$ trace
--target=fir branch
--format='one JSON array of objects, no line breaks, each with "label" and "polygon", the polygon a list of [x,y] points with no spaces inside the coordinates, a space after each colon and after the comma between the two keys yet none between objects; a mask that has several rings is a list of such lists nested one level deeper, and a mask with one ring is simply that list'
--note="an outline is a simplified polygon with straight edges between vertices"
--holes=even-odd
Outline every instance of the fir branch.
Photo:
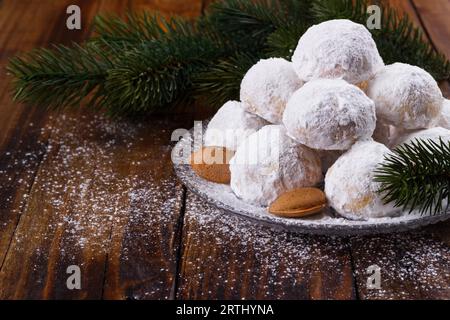
[{"label": "fir branch", "polygon": [[196,72],[203,70],[210,63],[210,59],[216,58],[222,52],[207,38],[194,34],[190,37],[181,36],[170,39],[164,38],[144,43],[140,46],[126,52],[118,58],[118,62],[109,70],[105,86],[106,96],[106,101],[109,106],[110,114],[129,114],[153,111],[154,109],[168,108],[179,100],[184,100],[189,93],[192,85],[191,77]]},{"label": "fir branch", "polygon": [[380,183],[380,187],[379,191],[386,203],[393,202],[396,207],[400,207],[411,212],[417,209],[422,214],[438,214],[442,213],[448,209],[450,202],[450,142],[444,142],[441,138],[439,142],[431,140],[417,139],[409,143],[401,145],[385,157],[385,160],[375,172],[375,176],[374,181]]},{"label": "fir branch", "polygon": [[194,96],[198,99],[213,107],[219,107],[229,100],[239,100],[240,90],[240,86],[243,76],[251,66],[255,64],[260,58],[259,56],[244,54],[237,54],[235,56],[220,60],[204,71],[199,73],[193,77],[194,86]]},{"label": "fir branch", "polygon": [[88,41],[123,49],[132,48],[148,41],[163,38],[171,38],[182,35],[188,37],[194,33],[194,24],[180,17],[174,17],[167,19],[157,14],[150,14],[146,12],[141,14],[131,13],[127,14],[127,18],[123,19],[116,16],[108,15],[100,15],[95,17],[94,24],[95,35]]},{"label": "fir branch", "polygon": [[104,83],[107,77],[107,73],[113,64],[111,59],[95,46],[89,45],[82,47],[74,43],[73,47],[55,46],[51,49],[37,49],[23,56],[12,58],[7,69],[14,77],[14,100],[30,103],[48,108],[58,108],[66,106],[79,106],[83,100],[87,100],[88,105],[101,104],[101,98],[104,94]]},{"label": "fir branch", "polygon": [[279,3],[274,0],[261,0],[257,1],[239,0],[230,0],[226,1],[219,1],[211,4],[207,11],[208,23],[214,27],[223,37],[234,38],[236,43],[245,41],[250,42],[254,45],[256,44],[263,45],[267,36],[275,30],[277,16],[273,12],[279,7]]}]

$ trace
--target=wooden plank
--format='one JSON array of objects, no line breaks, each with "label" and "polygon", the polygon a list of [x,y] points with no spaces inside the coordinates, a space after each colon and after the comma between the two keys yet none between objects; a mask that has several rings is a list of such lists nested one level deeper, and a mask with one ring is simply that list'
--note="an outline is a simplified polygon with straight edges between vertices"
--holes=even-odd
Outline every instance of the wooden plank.
[{"label": "wooden plank", "polygon": [[182,255],[177,298],[182,299],[347,299],[355,298],[348,243],[345,239],[309,236],[277,231],[231,215],[217,209],[192,193],[188,192],[183,237]]},{"label": "wooden plank", "polygon": [[[351,243],[352,256],[354,263],[357,289],[360,298],[365,299],[450,299],[450,293],[450,274],[448,268],[450,261],[450,254],[448,233],[450,225],[448,222],[435,226],[431,226],[415,232],[399,234],[369,237],[360,237],[352,238]],[[415,11],[415,7],[408,1],[390,0],[390,4],[402,13],[408,13],[417,25],[421,26],[422,17]],[[380,267],[381,275],[381,289],[370,289],[367,285],[367,268],[373,265]],[[432,35],[428,31],[424,35]],[[445,89],[446,84],[441,85]]]},{"label": "wooden plank", "polygon": [[[46,172],[44,167],[36,179],[42,178],[43,185],[34,184],[32,196],[28,196],[28,190],[16,190],[17,193],[29,200],[23,216],[16,220],[8,219],[10,224],[19,223],[14,233],[14,237],[4,249],[9,251],[2,264],[0,273],[1,283],[0,296],[5,298],[16,297],[29,297],[38,298],[49,297],[52,293],[47,288],[43,289],[40,285],[34,285],[34,282],[44,285],[42,280],[48,275],[34,271],[47,267],[41,261],[43,252],[48,248],[42,243],[53,244],[47,241],[53,237],[57,240],[56,235],[49,231],[54,226],[53,221],[49,219],[52,205],[44,196],[45,182],[49,182],[51,174]],[[17,11],[22,15],[40,18],[32,23],[23,23],[23,19],[18,21],[18,29],[25,33],[35,34],[40,39],[44,39],[48,42],[59,42],[68,43],[81,40],[90,30],[83,27],[88,25],[96,9],[94,3],[87,1],[61,1],[57,2],[51,1],[24,3],[25,7]],[[45,111],[34,108],[36,114],[44,119],[41,123],[34,123],[37,131],[46,133],[42,141],[34,141],[30,143],[33,149],[33,143],[39,147],[38,152],[32,150],[28,151],[29,157],[36,158],[34,170],[39,166],[39,159],[45,152],[50,151],[46,156],[48,161],[61,160],[53,150],[61,150],[47,141],[48,137],[52,136],[53,122],[60,126],[63,121]],[[68,31],[65,25],[67,15],[66,8],[71,4],[76,4],[80,6],[82,12],[83,26],[82,31]],[[34,227],[36,231],[34,241],[21,243],[30,233]],[[25,171],[21,168],[12,168],[8,166],[6,172],[12,173]],[[27,130],[27,124],[15,123],[17,129]],[[20,42],[16,45],[21,49],[29,50],[28,46]],[[51,246],[52,252],[48,251],[48,255],[58,253]],[[36,43],[31,46],[40,46],[47,43]],[[11,153],[17,154],[18,150],[17,146]],[[6,2],[6,7],[13,5],[12,2]],[[7,110],[7,106],[2,106],[2,112]],[[25,289],[29,280],[32,284]],[[21,160],[20,154],[14,157]],[[8,105],[14,106],[9,99]],[[15,208],[8,208],[12,213]],[[23,287],[18,286],[17,283],[22,283]],[[27,266],[27,262],[35,264]],[[32,179],[27,183],[31,185]],[[45,195],[49,200],[50,195]]]},{"label": "wooden plank", "polygon": [[168,17],[176,15],[185,17],[190,18],[194,18],[198,16],[201,12],[202,8],[202,0],[191,0],[187,1],[183,0],[133,0],[131,4],[132,10],[138,12],[142,10],[153,11],[157,11],[164,15]]},{"label": "wooden plank", "polygon": [[[10,78],[3,71],[0,75],[0,170],[0,197],[1,201],[0,208],[0,267],[2,264],[21,213],[27,200],[27,195],[33,182],[37,169],[46,149],[46,144],[49,134],[49,130],[40,130],[45,124],[53,122],[47,112],[43,112],[37,107],[24,106],[12,102],[11,95]],[[0,46],[2,50],[0,54],[0,68],[4,69],[9,58],[21,51],[27,51],[37,46],[47,45],[50,41],[66,41],[77,40],[81,38],[82,32],[74,31],[64,36],[59,31],[65,24],[65,13],[68,2],[61,1],[57,4],[47,1],[36,2],[14,1],[10,0],[2,2],[2,10],[0,10],[0,27],[3,31],[0,35]]]},{"label": "wooden plank", "polygon": [[[410,0],[416,12],[420,17],[420,22],[434,47],[438,50],[446,55],[450,60],[450,45],[448,40],[450,36],[450,22],[447,15],[450,13],[450,3],[447,1],[432,0],[426,1],[420,0]],[[443,91],[445,97],[450,98],[450,84],[448,80],[440,83],[441,90]]]},{"label": "wooden plank", "polygon": [[175,119],[160,121],[155,120],[143,124],[136,137],[131,153],[120,155],[123,161],[128,163],[128,168],[123,174],[131,179],[129,186],[130,190],[129,195],[126,199],[126,210],[120,219],[114,219],[112,227],[110,249],[108,255],[104,292],[104,299],[168,299],[173,298],[173,289],[177,265],[177,259],[184,193],[183,187],[177,180],[174,175],[170,158],[171,150],[169,143],[172,130],[180,126],[186,120]]},{"label": "wooden plank", "polygon": [[449,41],[450,35],[450,23],[448,17],[450,10],[450,1],[432,0],[411,0],[411,2],[414,6],[420,18],[424,28],[429,36],[430,40],[437,49],[448,57],[450,57],[450,45]]},{"label": "wooden plank", "polygon": [[[169,159],[170,128],[180,126],[180,120],[174,121],[155,119],[144,124],[133,123],[121,124],[82,111],[74,114],[70,112],[58,117],[51,129],[50,150],[41,167],[30,195],[29,205],[19,223],[0,274],[0,297],[5,298],[127,298],[165,298],[170,296],[176,267],[177,235],[183,190],[173,176]],[[72,264],[80,266],[82,274],[82,290],[69,291],[66,286],[66,268]],[[124,1],[93,3],[90,18],[96,10],[124,13]],[[134,3],[127,3],[126,9],[133,9]]]},{"label": "wooden plank", "polygon": [[[20,221],[0,275],[0,298],[44,298],[97,299],[102,297],[104,284],[106,280],[105,296],[111,298],[116,285],[128,292],[133,289],[152,288],[159,286],[167,290],[166,294],[171,291],[170,273],[174,273],[173,269],[175,253],[170,247],[179,243],[170,237],[176,234],[183,190],[171,174],[169,156],[171,151],[167,146],[170,136],[168,121],[164,121],[141,124],[121,122],[115,123],[102,117],[76,114],[64,117],[63,122],[53,128],[49,146],[50,151],[41,166],[31,193],[28,207]],[[66,286],[66,268],[71,265],[77,265],[81,268],[82,290],[68,290]],[[105,281],[104,274],[106,269],[109,276]],[[159,133],[167,128],[165,135]],[[164,282],[167,276],[169,283]]]},{"label": "wooden plank", "polygon": [[[144,126],[148,129],[141,132],[140,136],[142,140],[134,147],[133,163],[140,163],[130,167],[128,174],[142,177],[135,187],[136,195],[129,200],[128,215],[112,225],[111,246],[108,256],[104,292],[103,297],[107,299],[173,299],[175,295],[174,291],[177,271],[177,263],[183,214],[182,209],[184,201],[184,189],[174,176],[170,155],[171,150],[169,146],[171,131],[181,127],[190,128],[193,121],[193,112],[183,108],[183,114],[170,116],[170,120],[160,121],[156,118]],[[145,10],[157,10],[168,16],[174,13],[180,15],[191,18],[199,15],[201,10],[201,0],[181,1],[173,1],[134,1],[129,9],[134,11]]]},{"label": "wooden plank", "polygon": [[[450,247],[441,240],[432,237],[429,232],[415,232],[403,234],[356,238],[352,238],[352,250],[359,295],[361,299],[450,299],[450,271],[448,267],[450,263]],[[367,267],[375,265],[380,268],[381,284],[379,289],[367,287],[368,272]]]}]

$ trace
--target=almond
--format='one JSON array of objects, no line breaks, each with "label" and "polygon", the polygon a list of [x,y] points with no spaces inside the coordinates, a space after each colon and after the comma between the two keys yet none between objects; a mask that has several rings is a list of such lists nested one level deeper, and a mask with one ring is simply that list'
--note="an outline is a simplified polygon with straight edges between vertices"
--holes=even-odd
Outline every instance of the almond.
[{"label": "almond", "polygon": [[223,147],[203,147],[192,154],[190,158],[190,163],[194,171],[201,177],[209,181],[217,183],[226,184],[230,183],[231,174],[229,168],[229,161],[235,153]]},{"label": "almond", "polygon": [[323,191],[317,188],[299,188],[287,192],[279,196],[269,207],[269,212],[280,217],[293,218],[305,217],[319,212],[326,207],[326,197]]}]

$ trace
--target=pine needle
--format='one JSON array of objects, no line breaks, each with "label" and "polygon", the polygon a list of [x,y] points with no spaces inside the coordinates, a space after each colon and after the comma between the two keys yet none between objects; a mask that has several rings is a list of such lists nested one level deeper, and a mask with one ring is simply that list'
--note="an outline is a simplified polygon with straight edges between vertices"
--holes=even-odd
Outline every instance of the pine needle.
[{"label": "pine needle", "polygon": [[448,210],[450,202],[450,142],[445,142],[441,139],[437,142],[430,139],[415,139],[414,141],[399,146],[386,156],[384,161],[375,172],[374,181],[380,183],[380,187],[379,191],[386,203],[394,203],[394,205],[410,212],[414,210],[419,210],[421,214],[440,214]]}]

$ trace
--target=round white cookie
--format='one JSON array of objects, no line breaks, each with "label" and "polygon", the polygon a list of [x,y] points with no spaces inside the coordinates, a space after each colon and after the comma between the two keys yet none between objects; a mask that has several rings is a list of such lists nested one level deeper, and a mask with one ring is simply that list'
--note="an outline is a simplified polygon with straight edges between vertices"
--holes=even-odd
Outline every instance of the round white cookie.
[{"label": "round white cookie", "polygon": [[354,84],[358,84],[369,79],[376,71],[384,66],[383,61],[378,51],[370,32],[363,25],[355,23],[349,20],[339,20],[330,20],[311,27],[306,31],[300,39],[292,57],[294,68],[301,80],[308,81],[320,78],[340,78]]},{"label": "round white cookie", "polygon": [[416,140],[416,139],[427,140],[432,140],[436,142],[439,142],[440,138],[445,142],[449,142],[450,140],[450,130],[440,127],[434,127],[436,128],[432,128],[418,131],[411,133],[407,135],[402,138],[399,144],[403,144],[410,143]]},{"label": "round white cookie", "polygon": [[327,172],[325,179],[325,192],[330,205],[341,215],[349,219],[358,220],[365,220],[372,218],[388,217],[398,215],[399,210],[391,204],[384,204],[382,198],[377,192],[380,186],[379,184],[373,181],[374,175],[374,171],[384,159],[384,155],[389,152],[388,148],[381,144],[370,140],[355,143],[352,148],[342,155]]},{"label": "round white cookie", "polygon": [[375,102],[377,117],[387,124],[391,124],[402,129],[417,129],[429,127],[436,119],[440,113],[443,100],[442,94],[436,82],[431,75],[424,70],[418,67],[401,63],[394,63],[394,64],[386,66],[381,70],[368,82],[367,95]]},{"label": "round white cookie", "polygon": [[297,143],[286,135],[284,127],[277,125],[268,125],[248,137],[238,148],[230,162],[231,180],[231,188],[237,196],[250,203],[261,206],[267,206],[282,194],[287,191],[297,188],[317,185],[322,180],[321,163],[319,158],[315,151]]},{"label": "round white cookie", "polygon": [[272,58],[261,60],[249,69],[242,81],[240,91],[240,100],[245,103],[244,107],[248,112],[253,113],[272,123],[277,124],[281,123],[282,114],[289,99],[294,92],[304,84],[294,72],[292,63],[280,58]]},{"label": "round white cookie", "polygon": [[257,131],[264,126],[268,124],[268,122],[261,118],[253,114],[246,112],[242,106],[242,103],[237,101],[229,101],[221,107],[210,121],[204,136],[204,146],[215,146],[224,147],[230,150],[235,151],[241,142],[251,134]]},{"label": "round white cookie", "polygon": [[314,149],[331,150],[346,150],[357,140],[371,138],[376,125],[376,119],[374,103],[367,97],[361,89],[342,80],[321,79],[309,82],[295,92],[289,101],[283,116],[283,122],[289,135],[299,142]]},{"label": "round white cookie", "polygon": [[441,111],[439,115],[436,123],[437,125],[446,129],[450,129],[450,100],[446,99],[444,99],[442,106]]}]

